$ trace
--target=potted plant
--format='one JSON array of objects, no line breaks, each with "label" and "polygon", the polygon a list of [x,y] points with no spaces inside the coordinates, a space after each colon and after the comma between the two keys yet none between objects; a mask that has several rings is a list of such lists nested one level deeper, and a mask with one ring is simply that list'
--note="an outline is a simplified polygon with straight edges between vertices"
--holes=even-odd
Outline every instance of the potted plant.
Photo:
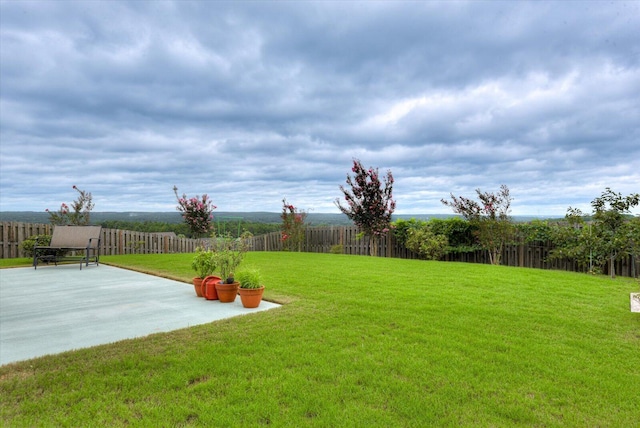
[{"label": "potted plant", "polygon": [[192,261],[191,266],[196,272],[197,276],[192,279],[196,293],[199,298],[204,296],[202,288],[203,280],[208,277],[211,276],[216,269],[216,265],[213,252],[200,247],[196,248],[196,253]]},{"label": "potted plant", "polygon": [[242,303],[245,308],[254,308],[258,307],[262,299],[264,288],[260,271],[256,269],[247,269],[237,273],[236,279],[240,284],[239,293]]},{"label": "potted plant", "polygon": [[229,303],[234,301],[238,292],[239,284],[234,277],[234,273],[241,262],[246,251],[245,247],[242,239],[234,240],[228,237],[220,237],[215,239],[215,249],[213,252],[216,265],[222,279],[216,286],[216,290],[221,303]]}]

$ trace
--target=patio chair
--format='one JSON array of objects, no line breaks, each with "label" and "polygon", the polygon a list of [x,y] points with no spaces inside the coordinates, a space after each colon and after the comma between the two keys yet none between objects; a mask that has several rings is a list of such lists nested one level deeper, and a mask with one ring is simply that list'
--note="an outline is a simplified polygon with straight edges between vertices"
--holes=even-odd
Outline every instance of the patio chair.
[{"label": "patio chair", "polygon": [[[50,244],[46,246],[38,245],[34,246],[34,254],[33,265],[36,270],[39,262],[44,263],[53,263],[57,266],[58,263],[67,262],[80,262],[80,269],[82,269],[83,262],[87,266],[91,263],[99,264],[101,236],[102,226],[69,226],[61,225],[54,228]],[[70,251],[72,255],[67,255]]]}]

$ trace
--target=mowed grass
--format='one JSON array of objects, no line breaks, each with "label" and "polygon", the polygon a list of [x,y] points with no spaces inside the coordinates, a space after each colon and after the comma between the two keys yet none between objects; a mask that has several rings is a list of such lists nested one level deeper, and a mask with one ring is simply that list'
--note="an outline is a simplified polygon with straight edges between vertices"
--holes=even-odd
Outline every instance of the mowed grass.
[{"label": "mowed grass", "polygon": [[[468,264],[302,253],[249,253],[243,265],[259,267],[265,279],[265,298],[285,303],[281,308],[168,333],[45,357],[0,367],[0,404],[3,426],[320,426],[324,427],[467,426],[638,426],[640,419],[640,315],[629,312],[629,293],[638,290],[638,281],[621,278],[616,280],[572,273]],[[192,255],[104,256],[104,262],[189,281],[193,274],[189,266]]]}]

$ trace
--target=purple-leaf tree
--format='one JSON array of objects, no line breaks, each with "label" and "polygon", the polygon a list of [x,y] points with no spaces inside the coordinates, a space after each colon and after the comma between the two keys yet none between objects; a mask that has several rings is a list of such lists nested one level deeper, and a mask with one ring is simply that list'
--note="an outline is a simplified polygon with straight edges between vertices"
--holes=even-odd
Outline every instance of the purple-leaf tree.
[{"label": "purple-leaf tree", "polygon": [[387,171],[382,184],[377,168],[365,169],[359,160],[354,159],[352,170],[354,176],[347,174],[346,182],[350,189],[340,185],[340,189],[343,193],[346,206],[342,205],[339,197],[335,202],[337,206],[358,228],[361,233],[369,238],[370,255],[378,256],[378,244],[381,236],[385,236],[390,229],[391,217],[395,209],[396,203],[393,199],[392,190],[394,181],[391,171]]},{"label": "purple-leaf tree", "polygon": [[181,198],[178,194],[178,189],[175,185],[173,189],[178,202],[177,210],[180,211],[182,216],[194,237],[198,238],[209,234],[211,230],[211,223],[213,219],[213,210],[217,208],[212,203],[207,194],[203,194],[201,199],[198,195],[189,199],[184,193]]},{"label": "purple-leaf tree", "polygon": [[507,185],[501,185],[499,192],[495,193],[483,192],[477,188],[476,190],[479,202],[461,196],[457,198],[451,193],[451,201],[441,200],[443,204],[452,208],[454,212],[460,214],[473,225],[477,227],[476,236],[481,247],[488,250],[491,264],[499,265],[501,261],[502,250],[507,242],[513,235],[512,224],[509,215],[512,198]]}]

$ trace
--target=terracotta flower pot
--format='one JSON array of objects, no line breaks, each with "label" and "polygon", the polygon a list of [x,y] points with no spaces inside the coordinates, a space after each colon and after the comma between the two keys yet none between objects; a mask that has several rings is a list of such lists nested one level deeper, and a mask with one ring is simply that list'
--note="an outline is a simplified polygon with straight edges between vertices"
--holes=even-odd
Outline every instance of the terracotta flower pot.
[{"label": "terracotta flower pot", "polygon": [[202,288],[203,279],[198,277],[195,277],[192,279],[197,297],[203,297]]},{"label": "terracotta flower pot", "polygon": [[264,290],[264,286],[254,289],[239,288],[239,292],[243,306],[246,308],[257,308],[261,302]]},{"label": "terracotta flower pot", "polygon": [[218,283],[215,285],[218,296],[221,303],[229,303],[234,302],[237,295],[240,283],[239,282],[235,282],[231,284],[224,284]]},{"label": "terracotta flower pot", "polygon": [[203,281],[203,293],[204,297],[208,300],[218,300],[218,295],[216,289],[216,285],[221,279],[220,277],[211,275],[213,276],[207,276]]}]

